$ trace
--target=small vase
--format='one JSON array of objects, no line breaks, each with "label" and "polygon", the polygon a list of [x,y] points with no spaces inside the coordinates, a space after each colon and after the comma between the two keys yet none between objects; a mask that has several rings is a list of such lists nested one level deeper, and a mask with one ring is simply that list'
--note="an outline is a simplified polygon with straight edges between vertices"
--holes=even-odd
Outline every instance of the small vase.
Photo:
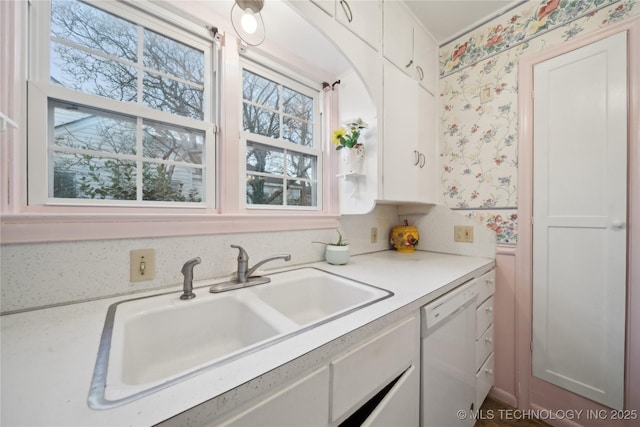
[{"label": "small vase", "polygon": [[358,173],[362,173],[362,170],[364,158],[364,147],[361,143],[351,148],[343,148],[341,151],[342,155],[343,167],[343,171],[345,174]]},{"label": "small vase", "polygon": [[343,265],[348,263],[349,257],[349,246],[344,246],[326,245],[325,255],[325,259],[327,263],[335,265]]}]

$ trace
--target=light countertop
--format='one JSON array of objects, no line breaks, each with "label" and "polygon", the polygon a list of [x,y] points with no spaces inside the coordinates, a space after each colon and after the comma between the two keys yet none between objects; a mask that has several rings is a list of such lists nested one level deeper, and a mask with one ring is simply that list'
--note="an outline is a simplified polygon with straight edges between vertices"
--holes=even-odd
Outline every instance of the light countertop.
[{"label": "light countertop", "polygon": [[[264,380],[264,375],[288,377],[317,364],[323,353],[330,354],[342,343],[358,340],[358,332],[372,322],[394,321],[410,314],[423,305],[470,279],[494,268],[494,259],[417,251],[412,254],[402,254],[391,250],[351,257],[349,265],[333,266],[322,262],[305,265],[322,269],[392,291],[394,296],[217,368],[206,370],[198,375],[125,405],[105,410],[92,410],[86,402],[107,309],[113,303],[132,298],[130,295],[14,314],[1,317],[1,426],[144,426],[158,423],[206,401],[222,412],[247,398],[242,393],[257,395],[273,386]],[[134,295],[138,297],[168,292],[164,290]],[[175,287],[177,295],[182,287]]]}]

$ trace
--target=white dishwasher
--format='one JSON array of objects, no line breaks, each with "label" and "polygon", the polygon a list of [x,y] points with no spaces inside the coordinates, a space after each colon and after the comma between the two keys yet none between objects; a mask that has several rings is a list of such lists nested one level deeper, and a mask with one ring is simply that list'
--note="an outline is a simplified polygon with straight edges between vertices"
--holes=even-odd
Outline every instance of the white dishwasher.
[{"label": "white dishwasher", "polygon": [[423,307],[421,311],[421,371],[421,408],[420,419],[422,427],[472,426],[475,422],[469,411],[479,409],[472,407],[476,397],[475,358],[476,328],[476,302],[478,293],[475,279],[458,287]]}]

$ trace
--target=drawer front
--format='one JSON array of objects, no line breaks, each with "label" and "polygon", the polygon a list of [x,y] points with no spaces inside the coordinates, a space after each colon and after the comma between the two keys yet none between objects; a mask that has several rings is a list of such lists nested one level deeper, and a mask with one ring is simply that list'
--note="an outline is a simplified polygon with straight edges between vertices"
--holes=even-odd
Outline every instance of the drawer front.
[{"label": "drawer front", "polygon": [[331,386],[332,393],[331,410],[331,418],[334,422],[355,406],[363,403],[413,363],[419,362],[413,358],[418,354],[417,347],[419,341],[419,323],[417,317],[413,317],[330,363],[332,379]]},{"label": "drawer front", "polygon": [[479,339],[486,330],[493,322],[493,297],[491,297],[476,309],[476,320],[477,318],[476,327],[476,339]]},{"label": "drawer front", "polygon": [[495,293],[495,269],[481,276],[477,281],[478,299],[478,305],[484,302],[484,301]]},{"label": "drawer front", "polygon": [[479,410],[484,400],[488,394],[494,382],[494,355],[492,354],[487,360],[479,371],[476,375],[476,396],[475,409]]},{"label": "drawer front", "polygon": [[247,408],[221,424],[218,419],[206,426],[213,427],[234,427],[266,425],[277,426],[325,425],[328,417],[329,395],[328,397],[329,369],[325,366],[266,398],[257,404],[251,402]]},{"label": "drawer front", "polygon": [[494,329],[492,324],[482,335],[476,342],[476,362],[475,366],[476,372],[478,371],[489,355],[489,354],[493,352],[493,337],[494,339],[493,331]]}]

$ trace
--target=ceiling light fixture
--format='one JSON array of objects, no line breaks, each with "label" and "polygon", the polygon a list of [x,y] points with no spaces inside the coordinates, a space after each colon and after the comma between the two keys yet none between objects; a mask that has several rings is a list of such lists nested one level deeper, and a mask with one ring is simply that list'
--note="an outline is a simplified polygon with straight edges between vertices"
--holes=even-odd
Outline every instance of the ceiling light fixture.
[{"label": "ceiling light fixture", "polygon": [[264,4],[264,0],[235,0],[231,10],[231,22],[236,33],[241,40],[248,45],[253,46],[258,46],[265,40],[266,32],[263,19],[261,14]]}]

